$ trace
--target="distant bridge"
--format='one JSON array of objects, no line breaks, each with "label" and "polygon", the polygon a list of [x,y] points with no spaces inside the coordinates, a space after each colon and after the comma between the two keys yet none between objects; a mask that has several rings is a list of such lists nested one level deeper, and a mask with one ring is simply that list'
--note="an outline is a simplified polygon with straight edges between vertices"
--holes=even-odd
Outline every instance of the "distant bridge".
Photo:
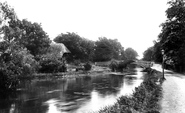
[{"label": "distant bridge", "polygon": [[136,60],[132,63],[130,64],[135,64],[143,68],[149,68],[153,66],[153,62],[145,61],[140,60]]}]

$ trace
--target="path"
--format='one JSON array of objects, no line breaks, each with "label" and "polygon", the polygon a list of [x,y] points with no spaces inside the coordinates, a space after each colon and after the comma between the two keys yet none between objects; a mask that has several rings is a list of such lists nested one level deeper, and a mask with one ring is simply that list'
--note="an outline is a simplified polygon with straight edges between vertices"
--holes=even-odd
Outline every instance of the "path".
[{"label": "path", "polygon": [[[164,81],[162,85],[163,91],[163,97],[160,103],[161,103],[161,113],[185,113],[185,75],[175,73],[171,71],[165,70],[165,76],[166,80]],[[153,68],[159,71],[163,71],[162,70],[160,65],[154,65],[154,67]]]}]

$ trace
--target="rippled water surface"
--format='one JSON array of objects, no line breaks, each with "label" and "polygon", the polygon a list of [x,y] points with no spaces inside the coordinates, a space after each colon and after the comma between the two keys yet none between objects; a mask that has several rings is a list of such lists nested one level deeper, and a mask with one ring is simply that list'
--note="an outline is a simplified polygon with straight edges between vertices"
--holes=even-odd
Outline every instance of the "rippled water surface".
[{"label": "rippled water surface", "polygon": [[143,79],[143,74],[140,68],[136,68],[136,75],[129,75],[125,76],[119,75],[94,75],[75,78],[63,79],[52,79],[36,80],[26,81],[22,82],[20,89],[14,96],[14,98],[10,98],[6,100],[0,100],[0,112],[7,113],[84,113],[93,111],[97,111],[103,107],[110,105],[113,105],[116,101],[116,99],[123,95],[131,95],[135,87],[139,86]]}]

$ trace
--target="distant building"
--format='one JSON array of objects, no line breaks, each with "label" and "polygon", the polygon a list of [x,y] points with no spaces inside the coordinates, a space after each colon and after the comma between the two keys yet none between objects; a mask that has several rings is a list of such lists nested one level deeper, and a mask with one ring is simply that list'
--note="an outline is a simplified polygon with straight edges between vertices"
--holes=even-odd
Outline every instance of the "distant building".
[{"label": "distant building", "polygon": [[67,47],[62,43],[58,43],[52,42],[50,46],[51,46],[51,52],[58,56],[59,57],[64,57],[62,56],[66,53],[71,53]]}]

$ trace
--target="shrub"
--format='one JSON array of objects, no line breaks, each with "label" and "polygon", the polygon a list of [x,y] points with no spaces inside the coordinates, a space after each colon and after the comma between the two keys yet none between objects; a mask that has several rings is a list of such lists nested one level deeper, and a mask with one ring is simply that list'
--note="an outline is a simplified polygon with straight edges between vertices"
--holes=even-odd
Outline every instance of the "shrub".
[{"label": "shrub", "polygon": [[119,63],[114,60],[112,60],[109,66],[109,67],[113,73],[114,72],[118,69],[117,68]]},{"label": "shrub", "polygon": [[44,73],[50,73],[61,72],[65,72],[67,69],[65,62],[59,59],[60,58],[55,58],[51,56],[47,55],[44,55],[40,57],[39,64],[40,65],[39,72]]},{"label": "shrub", "polygon": [[74,65],[79,66],[81,62],[80,60],[74,60],[73,64],[74,62]]},{"label": "shrub", "polygon": [[66,64],[64,62],[59,66],[57,71],[60,72],[66,72],[67,70]]},{"label": "shrub", "polygon": [[38,66],[39,66],[38,62],[34,59],[34,56],[30,54],[27,50],[28,49],[24,49],[19,51],[18,51],[16,56],[19,61],[18,62],[20,61],[21,62],[20,66],[21,64],[22,70],[21,77],[26,77],[30,76],[34,73],[37,72]]},{"label": "shrub", "polygon": [[84,66],[85,70],[86,71],[87,71],[91,70],[92,66],[88,61],[87,64],[86,62]]},{"label": "shrub", "polygon": [[5,42],[5,41],[0,43],[0,62],[0,92],[2,95],[7,92],[14,90],[15,90],[20,80],[20,77],[24,77],[30,75],[35,72],[37,64],[37,62],[35,61],[33,56],[25,49],[19,46],[14,42]]},{"label": "shrub", "polygon": [[[123,61],[119,62],[121,61],[112,60],[109,66],[113,72],[116,71],[123,72],[123,69],[125,69],[129,66],[128,65],[135,61],[131,60],[129,60]],[[133,68],[135,67],[133,66],[132,66]],[[130,65],[130,67],[131,67],[131,66]]]}]

